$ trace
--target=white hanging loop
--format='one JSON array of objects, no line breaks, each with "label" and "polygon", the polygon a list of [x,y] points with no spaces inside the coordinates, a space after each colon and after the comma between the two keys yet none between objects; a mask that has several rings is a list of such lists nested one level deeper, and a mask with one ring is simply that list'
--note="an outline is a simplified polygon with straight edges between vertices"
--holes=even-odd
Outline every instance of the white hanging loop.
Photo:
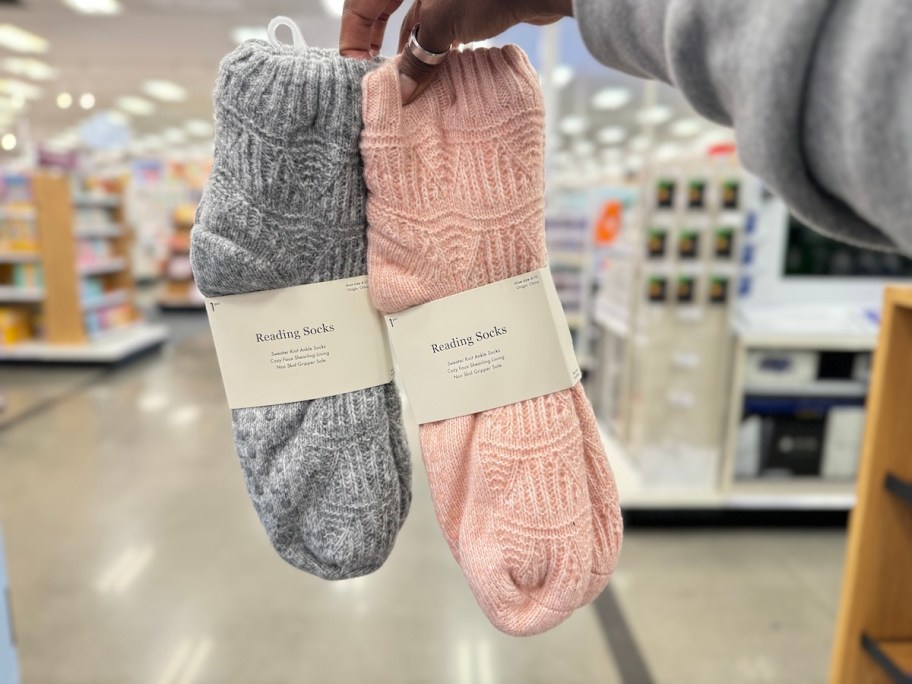
[{"label": "white hanging loop", "polygon": [[305,50],[308,46],[298,26],[292,19],[284,16],[277,16],[269,22],[267,29],[268,40],[273,47],[279,48],[285,45],[277,36],[277,29],[281,26],[286,26],[290,29],[292,36],[294,49],[299,50]]}]

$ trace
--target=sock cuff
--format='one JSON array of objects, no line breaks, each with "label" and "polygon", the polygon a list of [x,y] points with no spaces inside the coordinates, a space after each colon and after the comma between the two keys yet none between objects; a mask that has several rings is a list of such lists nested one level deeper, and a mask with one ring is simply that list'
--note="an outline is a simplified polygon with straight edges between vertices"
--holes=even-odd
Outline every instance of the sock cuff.
[{"label": "sock cuff", "polygon": [[314,133],[343,139],[354,147],[360,134],[361,80],[366,73],[376,67],[376,62],[344,58],[335,50],[320,48],[296,49],[290,46],[275,47],[262,40],[247,40],[221,60],[215,94],[216,126],[238,126],[260,132],[286,147],[291,147],[302,134]]}]

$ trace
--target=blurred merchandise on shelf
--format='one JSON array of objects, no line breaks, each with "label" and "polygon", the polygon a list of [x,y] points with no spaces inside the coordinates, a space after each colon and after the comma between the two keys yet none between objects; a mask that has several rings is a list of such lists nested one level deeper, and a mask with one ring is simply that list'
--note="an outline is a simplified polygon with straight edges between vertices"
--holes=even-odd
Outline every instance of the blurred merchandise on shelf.
[{"label": "blurred merchandise on shelf", "polygon": [[158,305],[164,310],[204,311],[204,299],[198,289],[193,278],[189,256],[190,250],[190,233],[195,220],[197,203],[179,205],[173,212],[173,231],[169,243],[169,254],[164,266],[164,283]]},{"label": "blurred merchandise on shelf", "polygon": [[744,220],[742,171],[729,156],[665,163],[645,176],[639,217],[623,234],[623,248],[606,254],[603,269],[610,274],[600,281],[594,309],[601,331],[597,366],[602,370],[594,400],[607,427],[619,438],[649,486],[710,490],[715,487],[723,442],[731,341],[728,324],[734,281],[737,274],[736,247]]},{"label": "blurred merchandise on shelf", "polygon": [[[3,239],[8,251],[0,252],[0,361],[116,362],[141,350],[162,344],[166,336],[163,328],[145,325],[134,305],[134,285],[130,261],[132,236],[124,221],[122,197],[126,180],[119,176],[61,175],[57,173],[37,173],[25,176],[6,176],[3,185]],[[117,338],[106,335],[115,331],[125,333]]]},{"label": "blurred merchandise on shelf", "polygon": [[611,254],[628,249],[624,243],[625,224],[631,220],[636,207],[637,189],[632,187],[607,187],[598,183],[591,184],[559,182],[549,193],[546,217],[546,237],[550,266],[557,291],[565,312],[581,367],[585,370],[595,370],[593,351],[593,299],[596,288],[606,281],[611,281],[615,287],[622,285],[612,266]]},{"label": "blurred merchandise on shelf", "polygon": [[139,281],[153,281],[162,277],[162,264],[167,262],[172,252],[174,238],[178,237],[173,222],[174,213],[181,206],[189,203],[195,207],[200,197],[211,167],[211,162],[169,162],[154,158],[134,159],[131,169],[131,183],[126,196],[127,212],[136,235],[133,253],[134,274]]}]

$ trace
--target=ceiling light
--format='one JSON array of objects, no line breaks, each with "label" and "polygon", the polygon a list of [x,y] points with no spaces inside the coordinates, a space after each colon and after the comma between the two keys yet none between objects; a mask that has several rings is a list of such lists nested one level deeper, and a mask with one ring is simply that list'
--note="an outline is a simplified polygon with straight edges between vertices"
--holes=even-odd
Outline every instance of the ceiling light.
[{"label": "ceiling light", "polygon": [[552,82],[555,88],[561,89],[568,85],[572,80],[574,76],[574,70],[568,65],[561,64],[555,67],[552,72]]},{"label": "ceiling light", "polygon": [[592,156],[595,151],[595,144],[587,139],[574,141],[573,148],[574,153],[579,157],[587,158]]},{"label": "ceiling light", "polygon": [[25,96],[20,93],[15,93],[11,95],[10,101],[12,105],[16,109],[21,109],[25,106],[26,100]]},{"label": "ceiling light", "polygon": [[652,146],[652,139],[647,136],[639,135],[630,140],[629,146],[632,151],[640,153],[647,151]]},{"label": "ceiling light", "polygon": [[142,144],[147,150],[151,150],[161,148],[165,143],[164,138],[160,135],[152,134],[148,134],[141,139]]},{"label": "ceiling light", "polygon": [[655,161],[666,162],[676,159],[680,153],[680,146],[674,143],[664,143],[657,148],[655,152]]},{"label": "ceiling light", "polygon": [[207,137],[212,135],[213,131],[213,127],[210,122],[202,119],[193,119],[185,122],[183,127],[185,131],[191,135],[202,137]]},{"label": "ceiling light", "polygon": [[236,43],[241,43],[248,40],[252,40],[256,39],[265,41],[268,40],[268,34],[266,28],[262,26],[239,26],[231,30],[231,39]]},{"label": "ceiling light", "polygon": [[680,138],[685,138],[695,136],[703,129],[704,123],[700,118],[689,118],[679,119],[673,122],[669,127],[669,131],[672,136]]},{"label": "ceiling light", "polygon": [[56,101],[57,105],[60,109],[68,109],[72,105],[73,101],[72,96],[67,92],[63,92],[57,95]]},{"label": "ceiling light", "polygon": [[637,121],[642,125],[660,125],[670,120],[672,116],[672,112],[671,108],[665,105],[656,105],[651,107],[645,108],[637,112],[636,117]]},{"label": "ceiling light", "polygon": [[6,71],[15,75],[35,80],[43,81],[55,79],[58,74],[58,70],[44,62],[35,59],[24,57],[8,57],[3,59],[0,65]]},{"label": "ceiling light", "polygon": [[40,87],[30,83],[16,79],[0,79],[0,94],[10,95],[12,98],[33,99],[37,99],[42,92]]},{"label": "ceiling light", "polygon": [[162,136],[167,143],[174,144],[180,144],[186,141],[186,134],[181,128],[172,127],[163,131]]},{"label": "ceiling light", "polygon": [[106,110],[103,114],[109,121],[122,126],[128,126],[131,118],[126,114],[118,110]]},{"label": "ceiling light", "polygon": [[596,110],[603,111],[612,111],[620,109],[627,105],[631,101],[632,95],[630,91],[625,88],[610,87],[599,90],[594,96],[592,100],[592,105]]},{"label": "ceiling light", "polygon": [[154,79],[143,82],[142,91],[149,96],[164,102],[181,102],[187,99],[187,92],[185,88],[173,82],[160,79]]},{"label": "ceiling light", "polygon": [[344,6],[344,0],[321,0],[321,3],[324,9],[330,16],[337,17],[342,17]]},{"label": "ceiling light", "polygon": [[578,115],[567,115],[560,122],[560,132],[566,135],[573,136],[583,134],[589,127],[589,123],[587,119]]},{"label": "ceiling light", "polygon": [[123,111],[136,116],[147,116],[153,113],[156,107],[153,102],[137,96],[121,96],[115,102],[116,106]]},{"label": "ceiling light", "polygon": [[24,30],[14,25],[8,23],[0,24],[0,46],[17,52],[32,53],[43,53],[47,51],[49,43],[45,38]]},{"label": "ceiling light", "polygon": [[118,0],[63,0],[63,3],[72,9],[81,13],[97,15],[114,15],[119,14],[122,10],[122,6]]},{"label": "ceiling light", "polygon": [[596,134],[596,136],[600,144],[605,145],[615,145],[624,141],[627,136],[627,131],[624,127],[616,126],[608,126],[599,129]]},{"label": "ceiling light", "polygon": [[91,93],[83,93],[80,97],[79,102],[81,109],[88,110],[93,108],[95,104],[95,96]]},{"label": "ceiling light", "polygon": [[602,149],[600,156],[601,160],[605,163],[617,163],[621,161],[623,156],[622,151],[617,148],[611,148],[607,149]]},{"label": "ceiling light", "polygon": [[0,147],[5,151],[11,151],[16,147],[17,143],[17,139],[15,135],[11,133],[5,133],[0,140]]}]

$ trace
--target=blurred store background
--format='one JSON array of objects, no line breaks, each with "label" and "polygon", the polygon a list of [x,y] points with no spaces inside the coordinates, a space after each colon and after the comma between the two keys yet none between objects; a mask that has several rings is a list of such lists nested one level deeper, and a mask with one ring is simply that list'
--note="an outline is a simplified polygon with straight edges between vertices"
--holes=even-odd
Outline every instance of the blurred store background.
[{"label": "blurred store background", "polygon": [[[389,565],[372,577],[330,585],[298,573],[275,558],[248,502],[231,441],[230,423],[201,298],[189,268],[189,233],[212,158],[212,87],[219,60],[243,39],[262,38],[273,15],[293,17],[311,45],[333,47],[342,0],[24,0],[0,3],[0,547],[0,684],[256,682],[590,682],[811,683],[827,681],[844,566],[847,513],[853,506],[885,286],[912,280],[912,261],[836,243],[808,229],[740,165],[732,132],[701,119],[672,88],[608,71],[587,54],[574,23],[513,29],[491,44],[519,43],[541,72],[548,110],[547,232],[551,265],[628,517],[628,538],[616,577],[606,595],[550,634],[525,641],[503,637],[485,623],[436,528],[420,461],[416,458],[414,510]],[[392,53],[402,11],[391,19],[384,53]]]}]

